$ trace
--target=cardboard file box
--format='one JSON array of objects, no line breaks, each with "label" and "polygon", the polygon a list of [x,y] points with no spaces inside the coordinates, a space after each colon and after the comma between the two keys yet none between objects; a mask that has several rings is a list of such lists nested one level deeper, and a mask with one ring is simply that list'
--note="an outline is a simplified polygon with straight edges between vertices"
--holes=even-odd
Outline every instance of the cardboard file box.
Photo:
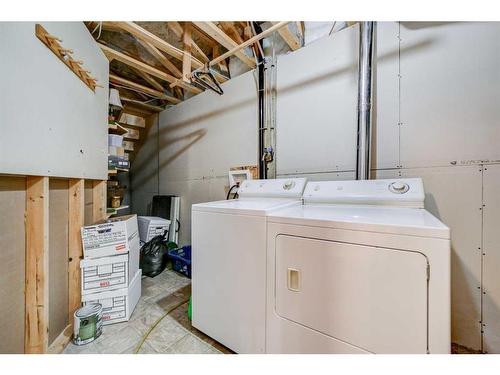
[{"label": "cardboard file box", "polygon": [[87,259],[104,257],[108,256],[125,254],[129,252],[130,248],[130,244],[138,235],[137,215],[133,214],[114,218],[99,222],[93,225],[82,227],[81,231],[84,257]]},{"label": "cardboard file box", "polygon": [[125,254],[123,255],[92,259],[84,259],[80,261],[81,275],[81,294],[83,295],[117,289],[127,288],[129,284],[129,256]]},{"label": "cardboard file box", "polygon": [[138,270],[131,282],[128,288],[119,289],[96,293],[88,294],[82,297],[82,301],[84,305],[91,303],[99,303],[103,306],[102,313],[102,319],[103,325],[107,325],[127,321],[129,320],[138,302],[141,295],[141,270]]}]

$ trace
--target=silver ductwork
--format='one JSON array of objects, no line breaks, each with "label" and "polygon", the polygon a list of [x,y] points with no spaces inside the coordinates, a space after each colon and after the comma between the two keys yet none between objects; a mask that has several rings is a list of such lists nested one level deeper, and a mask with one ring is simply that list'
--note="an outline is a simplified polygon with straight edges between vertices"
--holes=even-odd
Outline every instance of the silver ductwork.
[{"label": "silver ductwork", "polygon": [[358,129],[357,148],[356,180],[370,179],[371,140],[372,136],[372,90],[373,86],[372,69],[374,46],[374,32],[375,22],[360,22],[360,29],[359,54],[358,79],[358,100],[357,123]]}]

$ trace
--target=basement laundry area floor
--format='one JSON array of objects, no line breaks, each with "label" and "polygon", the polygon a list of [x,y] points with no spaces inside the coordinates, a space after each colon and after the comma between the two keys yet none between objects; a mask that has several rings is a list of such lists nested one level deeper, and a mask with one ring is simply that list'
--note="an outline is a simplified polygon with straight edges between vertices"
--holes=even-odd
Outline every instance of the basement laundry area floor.
[{"label": "basement laundry area floor", "polygon": [[191,293],[191,287],[189,279],[171,270],[167,269],[154,278],[142,277],[142,295],[129,321],[112,325],[104,326],[102,335],[91,343],[80,346],[70,343],[64,350],[63,354],[135,354],[144,336],[156,322],[170,310],[173,310],[159,322],[142,344],[138,354],[231,354],[230,350],[191,326],[187,313],[189,297]]}]

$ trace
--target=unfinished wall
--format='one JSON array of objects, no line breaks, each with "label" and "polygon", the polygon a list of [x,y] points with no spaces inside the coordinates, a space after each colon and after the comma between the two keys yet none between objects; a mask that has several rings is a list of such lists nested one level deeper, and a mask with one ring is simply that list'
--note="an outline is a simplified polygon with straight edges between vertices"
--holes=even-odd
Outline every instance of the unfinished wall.
[{"label": "unfinished wall", "polygon": [[[25,353],[25,303],[25,299],[26,281],[26,261],[27,255],[26,242],[26,221],[29,214],[26,201],[27,177],[20,177],[0,175],[0,314],[0,354],[11,353]],[[70,312],[69,301],[79,295],[79,289],[70,291],[68,282],[72,271],[69,267],[69,226],[71,221],[69,213],[69,179],[50,178],[48,185],[48,268],[40,271],[41,277],[48,279],[48,306],[38,304],[37,308],[48,310],[48,339],[49,351],[55,353],[61,351],[66,335],[61,335],[70,322],[68,317]],[[87,180],[85,184],[85,223],[90,224],[99,219],[104,205],[101,195],[102,186],[97,181]]]},{"label": "unfinished wall", "polygon": [[50,179],[49,184],[49,345],[65,328],[68,323],[68,179]]},{"label": "unfinished wall", "polygon": [[[500,202],[493,192],[498,190],[497,165],[487,165],[500,161],[498,117],[500,119],[500,75],[497,68],[500,61],[500,47],[496,41],[500,31],[500,23],[391,23],[380,22],[377,26],[375,77],[375,112],[374,145],[372,165],[376,178],[405,177],[423,177],[426,190],[426,207],[452,229],[452,340],[462,345],[491,352],[500,352],[500,279],[496,272],[500,267],[500,236],[497,229],[500,219],[495,213],[500,211]],[[278,58],[277,143],[278,175],[300,175],[315,179],[338,179],[350,176],[354,167],[356,138],[356,118],[347,114],[356,114],[357,84],[345,84],[356,79],[356,70],[346,68],[357,63],[357,53],[353,53],[353,46],[343,42],[357,35],[357,29],[349,28],[331,37],[322,39],[296,52]],[[332,131],[340,121],[343,127],[342,131]]]},{"label": "unfinished wall", "polygon": [[82,22],[41,22],[42,26],[50,33],[62,39],[63,47],[73,49],[75,59],[84,61],[83,67],[91,72],[104,88],[96,88],[95,94],[35,36],[35,22],[1,22],[0,27],[0,80],[2,87],[0,94],[0,173],[103,179],[107,179],[107,143],[108,61]]},{"label": "unfinished wall", "polygon": [[26,185],[25,178],[0,176],[0,210],[1,214],[0,225],[0,342],[0,353],[24,353],[24,301],[25,237],[25,226],[24,219],[26,195],[25,191]]},{"label": "unfinished wall", "polygon": [[258,108],[256,87],[253,72],[248,72],[223,84],[224,95],[220,96],[212,92],[205,92],[162,112],[159,118],[159,128],[151,126],[145,143],[141,148],[131,167],[132,211],[141,214],[148,214],[148,207],[154,194],[173,194],[181,196],[180,229],[180,244],[190,243],[191,204],[206,201],[224,199],[228,179],[227,174],[231,166],[248,165],[257,165],[257,114]]}]

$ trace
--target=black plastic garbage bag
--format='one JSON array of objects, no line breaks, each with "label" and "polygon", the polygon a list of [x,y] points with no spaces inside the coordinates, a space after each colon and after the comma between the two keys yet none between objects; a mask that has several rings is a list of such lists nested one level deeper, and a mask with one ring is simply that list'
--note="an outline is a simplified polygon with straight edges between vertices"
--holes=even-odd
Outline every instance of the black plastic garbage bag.
[{"label": "black plastic garbage bag", "polygon": [[165,238],[166,232],[162,235],[156,236],[148,242],[143,245],[141,249],[140,256],[140,267],[142,270],[142,275],[144,275],[152,278],[158,275],[166,268],[168,259],[168,250],[167,241]]}]

